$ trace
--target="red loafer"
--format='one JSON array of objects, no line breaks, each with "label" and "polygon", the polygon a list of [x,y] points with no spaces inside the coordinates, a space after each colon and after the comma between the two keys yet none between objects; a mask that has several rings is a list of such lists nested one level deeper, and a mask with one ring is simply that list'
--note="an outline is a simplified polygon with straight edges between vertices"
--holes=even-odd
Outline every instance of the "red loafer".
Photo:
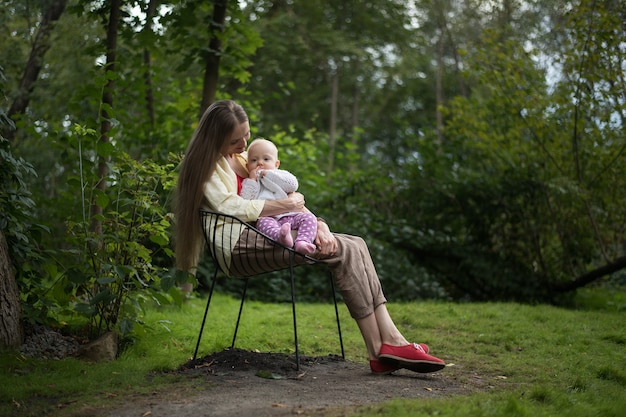
[{"label": "red loafer", "polygon": [[428,354],[428,346],[424,347],[419,344],[411,344],[403,346],[392,346],[387,344],[383,344],[380,351],[379,357],[380,361],[416,372],[423,373],[427,373],[439,371],[445,367],[445,361]]},{"label": "red loafer", "polygon": [[378,360],[370,360],[370,366],[372,374],[383,375],[391,374],[391,373],[400,369],[396,364],[385,363]]}]

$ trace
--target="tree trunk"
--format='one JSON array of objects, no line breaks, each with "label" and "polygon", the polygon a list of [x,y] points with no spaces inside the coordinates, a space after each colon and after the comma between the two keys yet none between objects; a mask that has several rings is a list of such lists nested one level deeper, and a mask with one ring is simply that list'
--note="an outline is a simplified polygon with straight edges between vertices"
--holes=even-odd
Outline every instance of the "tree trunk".
[{"label": "tree trunk", "polygon": [[219,66],[221,55],[221,41],[218,34],[224,31],[225,18],[227,9],[228,0],[214,0],[213,16],[209,28],[210,35],[209,50],[206,56],[202,98],[200,113],[201,115],[215,100],[219,74]]},{"label": "tree trunk", "polygon": [[442,109],[444,99],[443,88],[443,74],[444,70],[443,55],[443,34],[440,32],[437,42],[437,54],[436,63],[437,61],[436,73],[436,124],[438,148],[441,151],[443,144],[443,117],[441,109]]},{"label": "tree trunk", "polygon": [[[105,69],[107,81],[102,94],[102,102],[100,134],[99,142],[104,143],[110,143],[110,137],[111,123],[113,103],[114,79],[108,73],[114,74],[116,70],[117,36],[120,13],[120,0],[113,0],[111,1],[106,44],[106,62]],[[108,165],[109,157],[104,155],[98,155],[98,182],[95,187],[103,192],[106,190],[106,178],[108,174]],[[102,223],[99,217],[103,212],[94,199],[91,208],[92,223],[91,228],[92,232],[99,234],[102,232]]]},{"label": "tree trunk", "polygon": [[[144,68],[144,80],[146,87],[146,94],[145,98],[146,102],[146,108],[151,129],[153,129],[155,123],[153,90],[151,72],[151,56],[149,48],[144,48],[143,54]],[[146,14],[146,25],[143,31],[152,31],[152,20],[156,14],[156,10],[159,0],[150,0],[147,7]]]},{"label": "tree trunk", "polygon": [[585,286],[603,277],[624,269],[626,269],[626,256],[622,256],[602,266],[577,277],[572,281],[551,284],[551,287],[555,292],[566,293]]},{"label": "tree trunk", "polygon": [[21,310],[19,293],[13,270],[12,263],[9,255],[7,242],[2,231],[0,229],[0,348],[15,348],[19,346],[23,343],[23,330],[21,326],[20,319]]},{"label": "tree trunk", "polygon": [[[14,121],[24,113],[29,104],[30,96],[33,90],[36,81],[43,65],[43,60],[44,56],[50,47],[50,36],[55,25],[64,11],[68,0],[50,0],[47,4],[47,8],[44,13],[41,21],[39,25],[26,67],[24,71],[17,95],[12,103],[7,115]],[[1,134],[11,142],[15,140],[16,130],[5,125]]]},{"label": "tree trunk", "polygon": [[327,178],[330,179],[334,166],[334,156],[336,144],[337,115],[339,91],[339,67],[337,64],[337,67],[331,76],[331,100],[329,130],[329,150],[327,172]]},{"label": "tree trunk", "polygon": [[[358,139],[359,117],[360,95],[359,83],[357,78],[354,82],[352,101],[352,116],[350,133],[351,137],[351,142],[354,147],[354,152],[358,152]],[[359,168],[360,163],[357,163],[356,166],[350,165],[349,169],[352,172]],[[356,66],[355,73],[360,73],[360,61],[356,61]]]}]

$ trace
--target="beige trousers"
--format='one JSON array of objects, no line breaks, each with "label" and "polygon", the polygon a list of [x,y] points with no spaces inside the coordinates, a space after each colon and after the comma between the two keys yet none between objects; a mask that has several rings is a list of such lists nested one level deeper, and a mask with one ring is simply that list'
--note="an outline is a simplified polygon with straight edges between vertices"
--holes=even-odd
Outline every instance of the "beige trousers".
[{"label": "beige trousers", "polygon": [[[338,244],[338,250],[334,256],[319,260],[330,268],[336,284],[352,317],[356,319],[362,319],[373,313],[376,307],[386,302],[379,279],[368,248],[364,240],[360,237],[335,233],[334,235]],[[289,264],[289,253],[281,248],[273,245],[260,235],[246,228],[232,252],[230,272],[230,276],[247,276],[287,268]],[[298,265],[309,263],[303,256],[295,256],[294,263]]]}]

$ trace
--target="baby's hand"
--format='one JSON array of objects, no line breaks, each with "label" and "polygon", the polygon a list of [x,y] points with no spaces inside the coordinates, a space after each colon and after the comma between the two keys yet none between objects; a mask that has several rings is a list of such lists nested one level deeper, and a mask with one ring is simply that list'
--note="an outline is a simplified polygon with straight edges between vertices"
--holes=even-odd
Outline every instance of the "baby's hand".
[{"label": "baby's hand", "polygon": [[258,167],[249,171],[249,179],[255,180],[256,181],[258,177],[259,173],[258,174],[259,169]]}]

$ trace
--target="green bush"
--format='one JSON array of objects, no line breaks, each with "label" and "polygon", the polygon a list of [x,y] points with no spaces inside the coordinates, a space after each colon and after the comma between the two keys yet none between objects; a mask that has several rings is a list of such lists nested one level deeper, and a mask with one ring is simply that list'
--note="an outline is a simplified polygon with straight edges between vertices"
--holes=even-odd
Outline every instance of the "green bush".
[{"label": "green bush", "polygon": [[[103,191],[95,187],[96,179],[90,162],[95,158],[83,149],[91,149],[96,137],[95,130],[74,126],[72,140],[79,157],[79,169],[76,176],[69,176],[65,195],[80,194],[80,210],[67,214],[63,247],[48,251],[48,260],[43,269],[47,278],[45,287],[26,295],[36,309],[51,311],[56,315],[80,315],[88,320],[90,335],[96,336],[107,330],[115,329],[124,335],[131,333],[147,300],[161,304],[183,301],[181,295],[175,285],[175,272],[171,269],[173,254],[170,245],[171,216],[167,210],[167,200],[162,196],[169,196],[175,182],[175,160],[162,166],[149,160],[137,161],[111,147],[106,152],[110,157],[108,174],[105,180],[108,187]],[[88,213],[93,201],[102,209],[102,214],[93,216]],[[94,221],[101,222],[101,231],[91,228]]]}]

